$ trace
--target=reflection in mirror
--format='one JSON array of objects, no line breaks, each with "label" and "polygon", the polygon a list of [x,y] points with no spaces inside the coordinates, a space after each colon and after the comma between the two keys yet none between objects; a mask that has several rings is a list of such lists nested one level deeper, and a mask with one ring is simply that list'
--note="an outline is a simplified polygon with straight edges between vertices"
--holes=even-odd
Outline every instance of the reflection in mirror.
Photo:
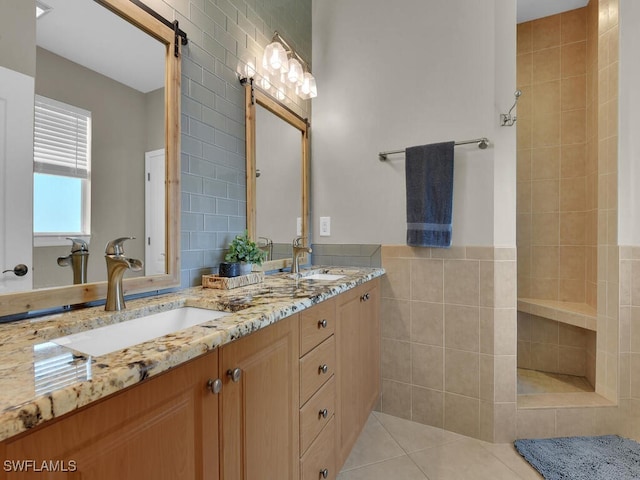
[{"label": "reflection in mirror", "polygon": [[[78,276],[73,263],[62,269],[56,259],[72,255],[73,246],[67,237],[81,237],[88,245],[88,251],[83,254],[86,261],[86,275],[83,283],[103,281],[106,277],[104,247],[109,240],[121,236],[132,236],[138,239],[127,244],[127,256],[145,260],[145,247],[151,245],[164,247],[165,239],[145,235],[145,212],[150,210],[164,226],[164,209],[145,208],[145,153],[164,148],[164,78],[165,46],[97,3],[84,0],[52,0],[47,3],[52,9],[36,21],[37,43],[35,92],[42,107],[36,109],[35,149],[37,161],[34,176],[34,221],[33,288],[71,285]],[[81,111],[89,115],[90,131],[78,138],[87,143],[86,168],[79,173],[80,168],[59,169],[60,162],[73,160],[75,144],[57,135],[71,114],[66,113],[61,123],[45,130],[38,125],[47,126],[60,117],[47,113],[39,123],[37,113],[51,104],[72,112]],[[148,166],[158,170],[163,179],[164,159],[163,155]],[[74,211],[79,218],[73,231],[64,221]],[[152,200],[163,205],[163,197]],[[66,148],[61,151],[60,146],[65,140]],[[74,133],[67,129],[66,136]]]},{"label": "reflection in mirror", "polygon": [[302,212],[301,205],[302,169],[300,139],[300,131],[289,124],[260,105],[256,106],[256,184],[256,233],[258,238],[263,237],[277,244],[291,244],[292,240],[299,235],[296,222],[301,221]]},{"label": "reflection in mirror", "polygon": [[[6,271],[21,263],[28,265],[28,274],[19,277],[8,272],[0,277],[0,316],[96,301],[106,297],[106,264],[103,252],[108,239],[136,236],[126,247],[126,256],[146,260],[149,266],[141,277],[124,278],[125,294],[156,291],[179,285],[179,182],[180,52],[172,23],[155,18],[135,4],[125,0],[47,0],[51,10],[35,21],[32,8],[11,8],[7,14],[16,17],[9,19],[21,34],[21,63],[0,49],[0,133],[6,125],[11,128],[0,152],[0,169],[6,173],[0,179],[0,262]],[[74,269],[73,255],[82,244],[80,267]],[[37,121],[34,135],[34,97],[42,115]],[[15,107],[3,110],[2,104],[8,100]],[[76,125],[88,125],[85,133]],[[29,62],[36,58],[37,69]],[[150,200],[145,207],[145,191]]]},{"label": "reflection in mirror", "polygon": [[293,238],[300,236],[308,243],[308,225],[309,207],[308,203],[309,165],[308,122],[258,88],[253,86],[251,80],[245,80],[247,144],[247,223],[250,236],[272,254],[271,261],[263,264],[263,270],[271,270],[285,267],[291,264]]}]

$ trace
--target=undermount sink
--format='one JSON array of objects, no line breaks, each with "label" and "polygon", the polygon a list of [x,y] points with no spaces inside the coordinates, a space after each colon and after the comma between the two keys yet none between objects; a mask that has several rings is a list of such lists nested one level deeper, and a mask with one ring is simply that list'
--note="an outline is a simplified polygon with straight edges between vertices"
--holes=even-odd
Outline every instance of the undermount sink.
[{"label": "undermount sink", "polygon": [[231,313],[193,307],[182,307],[171,310],[148,315],[134,319],[69,335],[51,340],[57,344],[93,356],[103,355],[160,337],[203,323],[229,315]]},{"label": "undermount sink", "polygon": [[352,270],[340,268],[316,268],[314,269],[304,270],[296,274],[292,274],[291,277],[298,280],[309,280],[332,281],[338,280],[346,276],[357,272],[357,270]]},{"label": "undermount sink", "polygon": [[320,273],[317,273],[313,274],[301,277],[301,280],[321,280],[328,281],[337,280],[342,278],[346,276],[344,275],[332,274]]}]

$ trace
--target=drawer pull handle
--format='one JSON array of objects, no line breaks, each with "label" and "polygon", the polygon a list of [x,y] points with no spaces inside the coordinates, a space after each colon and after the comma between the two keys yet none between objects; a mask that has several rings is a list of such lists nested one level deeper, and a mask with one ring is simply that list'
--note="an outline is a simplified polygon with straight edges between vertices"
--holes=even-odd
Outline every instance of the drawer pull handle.
[{"label": "drawer pull handle", "polygon": [[318,328],[326,328],[328,324],[328,323],[326,319],[321,319],[323,320],[318,321]]},{"label": "drawer pull handle", "polygon": [[361,301],[363,301],[364,302],[369,300],[370,298],[370,293],[367,292],[361,296]]},{"label": "drawer pull handle", "polygon": [[328,469],[324,469],[320,471],[320,476],[324,479],[328,478],[328,473],[329,473]]},{"label": "drawer pull handle", "polygon": [[319,416],[325,419],[328,417],[328,411],[325,407],[325,409],[319,411]]},{"label": "drawer pull handle", "polygon": [[222,381],[219,379],[209,379],[207,384],[207,388],[214,394],[219,394],[222,388]]},{"label": "drawer pull handle", "polygon": [[227,376],[234,382],[238,382],[240,379],[242,374],[242,370],[240,368],[237,368],[233,369],[229,369],[227,372]]},{"label": "drawer pull handle", "polygon": [[328,368],[327,364],[324,364],[319,366],[319,373],[326,374],[328,372]]}]

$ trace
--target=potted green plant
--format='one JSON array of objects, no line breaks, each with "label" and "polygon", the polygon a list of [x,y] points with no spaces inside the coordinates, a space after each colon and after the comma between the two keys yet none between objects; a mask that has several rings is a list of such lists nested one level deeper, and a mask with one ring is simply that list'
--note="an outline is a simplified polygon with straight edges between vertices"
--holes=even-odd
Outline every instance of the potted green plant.
[{"label": "potted green plant", "polygon": [[266,256],[266,252],[260,249],[257,244],[248,237],[248,231],[245,230],[244,234],[236,236],[229,245],[229,249],[225,257],[225,262],[236,263],[236,262],[240,263],[240,274],[245,275],[251,272],[253,264],[261,265]]}]

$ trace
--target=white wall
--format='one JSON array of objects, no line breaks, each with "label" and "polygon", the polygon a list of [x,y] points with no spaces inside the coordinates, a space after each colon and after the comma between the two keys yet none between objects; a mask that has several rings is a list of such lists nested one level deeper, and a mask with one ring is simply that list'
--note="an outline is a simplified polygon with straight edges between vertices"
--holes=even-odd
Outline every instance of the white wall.
[{"label": "white wall", "polygon": [[640,47],[640,4],[637,0],[620,0],[619,4],[620,12],[620,46],[619,57],[620,61],[619,80],[619,110],[618,114],[619,136],[618,166],[619,178],[619,202],[618,239],[620,245],[640,245],[640,188],[640,135],[640,88],[640,62],[638,62],[638,53]]},{"label": "white wall", "polygon": [[[515,128],[498,128],[498,113],[509,109],[515,88],[515,4],[508,0],[473,2],[464,0],[314,0],[313,5],[313,66],[320,94],[313,102],[312,133],[312,239],[324,243],[370,243],[405,244],[405,206],[404,155],[394,156],[384,163],[378,161],[378,152],[415,145],[452,140],[463,140],[486,136],[493,142],[488,150],[480,150],[474,146],[456,147],[454,185],[453,245],[515,245]],[[332,237],[318,237],[319,216],[331,216]]]}]

